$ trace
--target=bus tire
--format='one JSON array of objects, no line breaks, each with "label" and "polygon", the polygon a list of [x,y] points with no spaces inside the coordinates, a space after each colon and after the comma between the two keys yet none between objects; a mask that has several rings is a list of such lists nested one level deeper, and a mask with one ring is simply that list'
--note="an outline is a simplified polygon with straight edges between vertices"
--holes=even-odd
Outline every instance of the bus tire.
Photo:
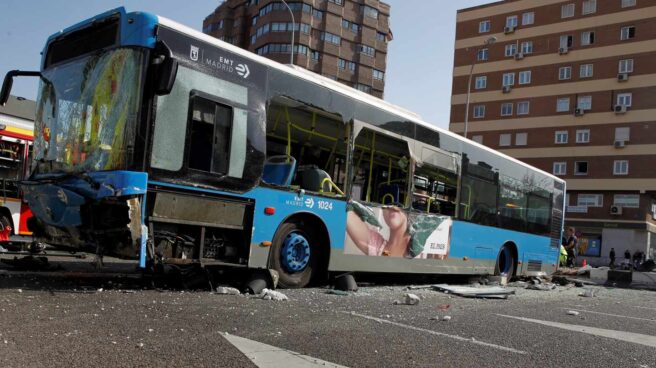
[{"label": "bus tire", "polygon": [[282,288],[302,288],[308,285],[311,281],[313,277],[313,273],[318,267],[320,257],[320,253],[317,246],[312,246],[315,240],[312,233],[295,222],[286,222],[281,225],[274,238],[270,255],[270,267],[279,273],[278,286]]},{"label": "bus tire", "polygon": [[507,275],[509,279],[513,277],[515,272],[516,262],[514,249],[511,245],[505,244],[501,249],[498,255],[495,267],[495,275],[500,276],[503,272]]}]

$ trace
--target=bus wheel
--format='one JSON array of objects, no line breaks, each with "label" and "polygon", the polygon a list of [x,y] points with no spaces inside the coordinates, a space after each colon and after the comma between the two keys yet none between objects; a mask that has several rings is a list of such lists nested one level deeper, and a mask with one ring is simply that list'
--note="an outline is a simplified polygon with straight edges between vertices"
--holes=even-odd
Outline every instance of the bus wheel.
[{"label": "bus wheel", "polygon": [[313,240],[312,235],[295,223],[290,222],[282,224],[274,238],[271,256],[271,267],[279,272],[279,280],[278,285],[283,288],[301,288],[307,286],[311,280],[313,271],[316,267],[317,261],[317,251],[313,252],[311,244]]},{"label": "bus wheel", "polygon": [[516,262],[514,254],[512,247],[508,245],[504,245],[499,253],[496,264],[495,269],[495,275],[506,274],[510,280],[514,276],[515,268],[515,262]]}]

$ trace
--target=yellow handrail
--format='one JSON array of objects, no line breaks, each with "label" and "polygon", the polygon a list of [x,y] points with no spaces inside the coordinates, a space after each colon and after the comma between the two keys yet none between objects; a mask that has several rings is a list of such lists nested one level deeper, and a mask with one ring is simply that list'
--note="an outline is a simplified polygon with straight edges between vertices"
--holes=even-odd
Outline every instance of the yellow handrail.
[{"label": "yellow handrail", "polygon": [[342,196],[344,196],[345,195],[343,191],[339,189],[339,187],[328,177],[327,177],[323,179],[320,186],[320,193],[324,193],[325,192],[323,189],[323,188],[327,181],[330,185],[331,183],[331,188],[334,188],[335,191]]},{"label": "yellow handrail", "polygon": [[391,197],[391,202],[394,203],[394,196],[390,193],[388,193],[384,195],[383,196],[381,200],[381,202],[384,206],[385,203],[386,205],[385,200],[388,196]]}]

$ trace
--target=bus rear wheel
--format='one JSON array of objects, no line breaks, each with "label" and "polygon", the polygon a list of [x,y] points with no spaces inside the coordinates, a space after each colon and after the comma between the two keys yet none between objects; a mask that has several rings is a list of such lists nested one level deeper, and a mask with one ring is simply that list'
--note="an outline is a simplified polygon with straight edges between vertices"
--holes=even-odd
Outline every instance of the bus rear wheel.
[{"label": "bus rear wheel", "polygon": [[307,286],[313,278],[313,272],[317,269],[319,258],[317,248],[312,246],[315,240],[312,233],[303,228],[297,223],[289,222],[281,225],[274,237],[273,244],[270,256],[270,266],[279,273],[279,278],[278,285],[283,288],[301,288]]},{"label": "bus rear wheel", "polygon": [[513,277],[515,272],[515,267],[516,261],[512,246],[504,245],[498,255],[495,268],[495,275],[506,274],[509,279]]}]

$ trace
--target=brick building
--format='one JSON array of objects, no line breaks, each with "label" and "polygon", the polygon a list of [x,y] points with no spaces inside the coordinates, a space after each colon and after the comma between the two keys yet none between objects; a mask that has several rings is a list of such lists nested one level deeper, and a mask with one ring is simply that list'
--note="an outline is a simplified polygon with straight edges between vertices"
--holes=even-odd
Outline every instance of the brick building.
[{"label": "brick building", "polygon": [[644,252],[653,259],[656,246],[656,172],[653,165],[656,158],[656,16],[656,2],[644,0],[508,0],[460,10],[457,17],[450,129],[461,134],[465,131],[468,80],[471,72],[471,88],[467,129],[467,137],[566,179],[568,187],[566,226],[574,226],[581,235],[582,257],[595,264],[607,263],[611,246],[622,260],[625,250]]},{"label": "brick building", "polygon": [[[384,90],[387,49],[387,42],[392,38],[389,26],[390,5],[376,0],[306,0],[304,1],[288,1],[295,17],[295,47],[294,64],[343,83],[360,90],[382,98]],[[286,64],[290,63],[290,46],[292,23],[288,8],[279,0],[227,0],[222,3],[203,22],[203,32],[276,61]]]}]

